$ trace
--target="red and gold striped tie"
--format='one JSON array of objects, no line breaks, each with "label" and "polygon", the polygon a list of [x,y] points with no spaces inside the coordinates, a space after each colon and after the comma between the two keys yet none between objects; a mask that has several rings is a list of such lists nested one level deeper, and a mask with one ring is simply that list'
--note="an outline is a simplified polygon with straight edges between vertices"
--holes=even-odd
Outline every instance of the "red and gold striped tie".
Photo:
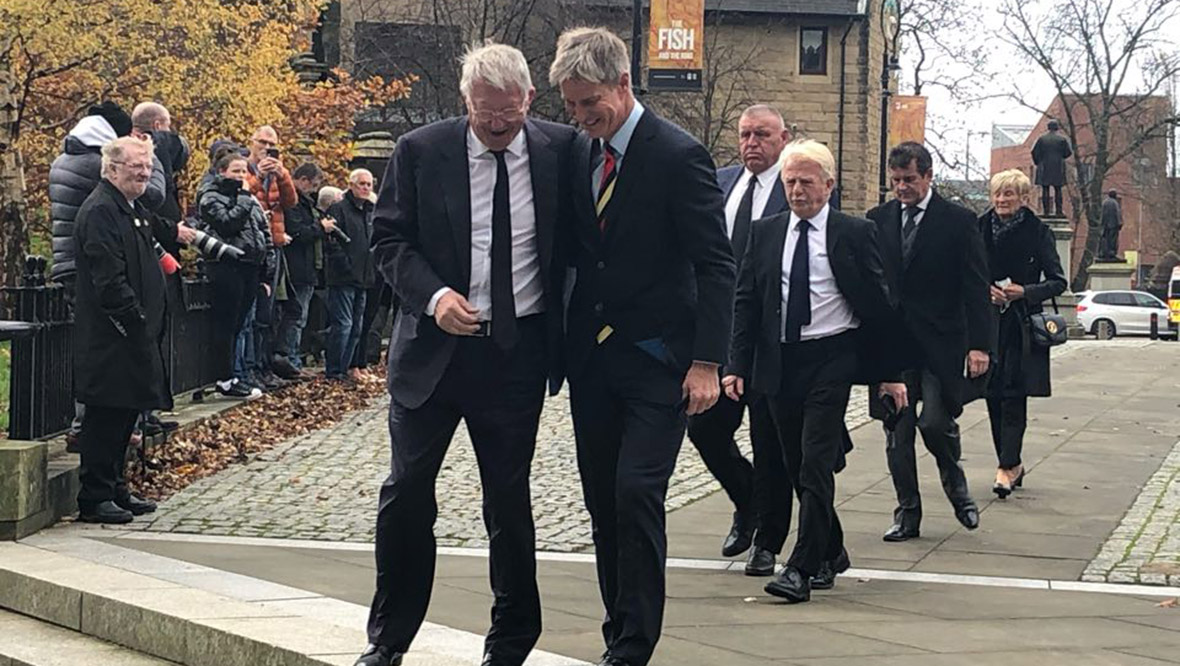
[{"label": "red and gold striped tie", "polygon": [[616,152],[610,144],[604,142],[604,150],[603,169],[598,191],[596,206],[596,213],[598,217],[600,232],[605,234],[606,222],[604,212],[612,195],[616,180]]}]

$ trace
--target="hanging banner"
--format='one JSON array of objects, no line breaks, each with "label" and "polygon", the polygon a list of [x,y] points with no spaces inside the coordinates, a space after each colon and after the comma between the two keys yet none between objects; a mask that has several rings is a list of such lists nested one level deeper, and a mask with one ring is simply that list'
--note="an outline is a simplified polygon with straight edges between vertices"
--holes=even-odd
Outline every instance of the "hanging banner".
[{"label": "hanging banner", "polygon": [[895,146],[903,142],[912,141],[921,144],[925,143],[926,98],[921,96],[893,95],[889,117],[889,147]]},{"label": "hanging banner", "polygon": [[702,86],[704,35],[704,0],[651,0],[649,21],[650,31],[648,42],[648,89],[653,90],[669,90],[700,91]]}]

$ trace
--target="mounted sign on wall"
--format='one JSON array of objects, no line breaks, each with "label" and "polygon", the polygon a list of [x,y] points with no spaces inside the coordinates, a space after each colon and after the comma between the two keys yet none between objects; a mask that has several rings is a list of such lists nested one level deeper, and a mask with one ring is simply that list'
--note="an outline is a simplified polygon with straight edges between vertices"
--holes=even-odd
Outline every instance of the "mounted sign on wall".
[{"label": "mounted sign on wall", "polygon": [[703,52],[704,46],[704,0],[651,0],[649,21],[650,31],[648,42],[648,89],[653,90],[671,90],[698,91],[702,89]]}]

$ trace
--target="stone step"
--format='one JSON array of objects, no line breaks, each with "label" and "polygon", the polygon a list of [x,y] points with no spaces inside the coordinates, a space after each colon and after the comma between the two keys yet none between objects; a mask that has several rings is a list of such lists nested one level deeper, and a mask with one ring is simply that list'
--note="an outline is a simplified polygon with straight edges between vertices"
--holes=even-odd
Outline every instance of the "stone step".
[{"label": "stone step", "polygon": [[175,663],[135,652],[126,648],[19,614],[0,610],[0,666],[76,666],[80,664],[91,666],[175,666]]}]

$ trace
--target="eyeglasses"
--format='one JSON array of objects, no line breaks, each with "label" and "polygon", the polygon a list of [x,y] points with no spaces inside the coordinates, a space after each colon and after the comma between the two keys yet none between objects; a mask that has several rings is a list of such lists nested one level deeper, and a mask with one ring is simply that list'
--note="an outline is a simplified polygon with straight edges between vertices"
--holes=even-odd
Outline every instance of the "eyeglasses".
[{"label": "eyeglasses", "polygon": [[152,163],[129,163],[120,161],[116,161],[111,163],[113,163],[124,167],[133,171],[151,171],[153,166]]},{"label": "eyeglasses", "polygon": [[265,147],[275,147],[278,145],[277,142],[271,141],[266,139],[258,138],[254,138],[253,141]]},{"label": "eyeglasses", "polygon": [[471,115],[481,123],[489,123],[496,119],[500,120],[507,123],[512,123],[520,121],[525,116],[525,110],[522,108],[496,111],[484,110],[473,111]]}]

